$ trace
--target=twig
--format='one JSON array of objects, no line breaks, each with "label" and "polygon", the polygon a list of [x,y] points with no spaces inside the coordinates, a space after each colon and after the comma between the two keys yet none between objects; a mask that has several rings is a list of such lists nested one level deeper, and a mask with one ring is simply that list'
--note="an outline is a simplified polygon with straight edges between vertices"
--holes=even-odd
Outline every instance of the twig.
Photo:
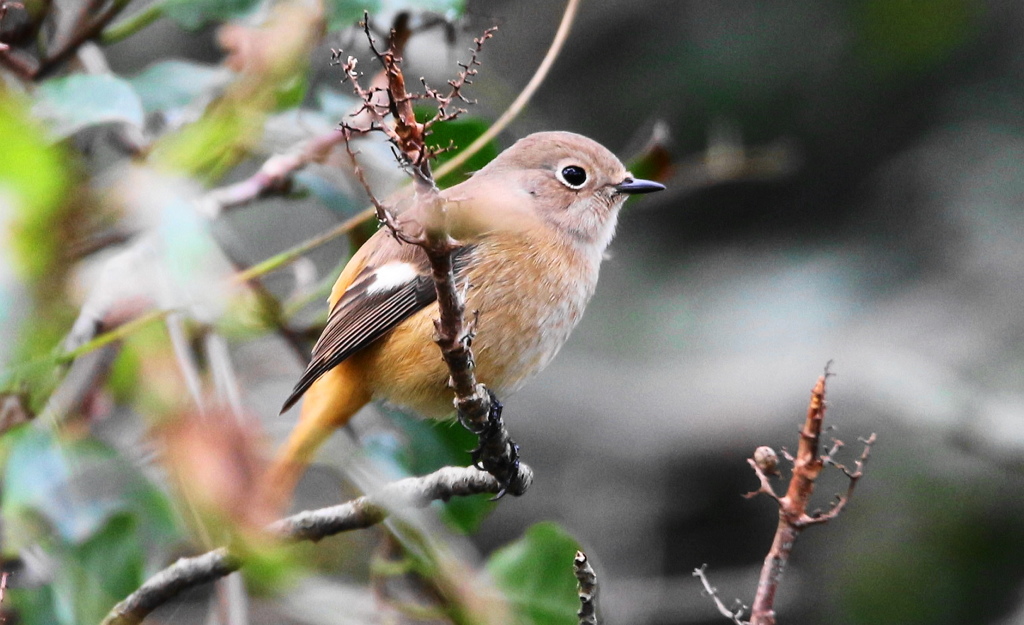
[{"label": "twig", "polygon": [[437,173],[438,179],[456,169],[466,162],[469,158],[493,139],[524,109],[544,80],[567,39],[576,16],[580,0],[569,0],[567,4],[560,23],[552,42],[541,63],[526,86],[498,119],[485,132],[466,148],[447,162]]},{"label": "twig", "polygon": [[[849,500],[857,483],[862,476],[872,445],[877,437],[873,434],[863,441],[865,448],[852,471],[834,461],[830,455],[842,447],[842,443],[837,441],[830,453],[823,456],[820,452],[822,426],[826,407],[825,397],[826,381],[831,374],[826,366],[825,373],[819,378],[812,392],[805,423],[800,433],[800,439],[796,456],[792,458],[793,464],[792,476],[786,494],[780,497],[773,489],[759,463],[752,458],[748,461],[760,481],[760,488],[747,496],[764,492],[779,504],[779,520],[772,546],[763,564],[755,598],[751,610],[750,625],[775,625],[774,601],[781,578],[799,534],[809,526],[824,523],[836,518]],[[827,512],[807,512],[817,479],[826,464],[835,465],[850,479],[847,493],[839,498]]]},{"label": "twig", "polygon": [[79,22],[67,41],[56,51],[42,58],[32,78],[37,80],[43,78],[76,53],[79,47],[88,41],[98,37],[104,28],[127,6],[130,0],[114,0],[90,22],[87,15],[83,15],[83,19]]},{"label": "twig", "polygon": [[3,571],[0,575],[0,603],[2,603],[5,596],[5,592],[7,588],[8,579],[11,573],[7,571]]},{"label": "twig", "polygon": [[108,26],[100,33],[99,42],[105,45],[113,44],[132,35],[158,20],[163,16],[165,10],[163,4],[155,3],[147,6],[117,23]]},{"label": "twig", "polygon": [[[7,0],[0,0],[0,26],[1,26],[6,16],[8,9],[13,8],[24,9],[24,5],[18,2],[11,2]],[[0,52],[5,52],[10,49],[8,44],[0,42]],[[7,580],[5,576],[3,580]]]},{"label": "twig", "polygon": [[[434,175],[439,179],[456,170],[505,129],[521,112],[532,98],[543,82],[562,48],[577,14],[579,0],[569,0],[558,29],[544,58],[526,86],[495,122],[479,137],[467,147],[438,167]],[[311,239],[254,266],[244,272],[238,279],[244,281],[275,270],[293,261],[314,249],[346,234],[375,216],[375,208],[370,206],[328,232]]]},{"label": "twig", "polygon": [[739,602],[735,610],[729,610],[719,596],[716,588],[711,585],[706,575],[707,564],[703,564],[702,566],[694,570],[692,574],[700,580],[707,595],[711,597],[717,608],[720,613],[737,625],[747,625],[741,618],[746,607]]},{"label": "twig", "polygon": [[[31,58],[19,51],[0,45],[0,62],[16,73],[23,80],[40,80],[50,74],[61,64],[76,54],[79,48],[87,42],[98,37],[105,27],[126,7],[130,0],[113,0],[91,20],[90,16],[100,3],[94,2],[83,2],[71,33],[66,40],[54,52],[47,52],[39,59]],[[4,2],[2,7],[19,6],[18,3]]]},{"label": "twig", "polygon": [[597,625],[598,621],[596,614],[596,604],[598,589],[598,582],[596,574],[585,553],[577,551],[573,564],[574,573],[578,583],[578,594],[580,602],[580,608],[577,613],[579,625]]},{"label": "twig", "polygon": [[[470,346],[474,332],[473,324],[466,321],[465,295],[455,280],[453,254],[463,245],[451,237],[448,230],[446,205],[435,183],[429,162],[438,154],[424,143],[429,129],[434,122],[455,118],[459,112],[448,109],[453,100],[464,99],[461,90],[476,73],[477,57],[484,43],[494,32],[489,30],[476,40],[471,60],[463,65],[457,78],[449,82],[451,90],[446,96],[428,88],[427,94],[410,94],[407,90],[400,59],[392,48],[382,51],[377,49],[368,24],[368,17],[364,17],[364,31],[377,60],[382,64],[387,86],[363,88],[358,82],[357,59],[350,57],[340,64],[363,106],[352,116],[360,119],[359,127],[342,122],[342,133],[347,138],[354,131],[377,131],[383,133],[393,146],[400,163],[410,170],[415,188],[413,214],[421,215],[422,222],[415,234],[402,230],[388,207],[376,199],[357,163],[354,172],[370,197],[378,218],[399,241],[420,247],[429,259],[440,317],[435,322],[435,338],[450,372],[449,384],[455,393],[455,407],[464,426],[478,436],[479,446],[473,453],[474,464],[491,473],[504,486],[497,496],[505,494],[522,495],[532,481],[532,470],[519,462],[518,447],[511,439],[501,419],[501,405],[489,390],[477,381],[473,369],[473,356]],[[413,99],[431,99],[438,105],[437,114],[425,122],[416,121],[412,105]],[[346,141],[348,152],[355,164],[355,153]]]},{"label": "twig", "polygon": [[[267,532],[280,540],[289,542],[316,541],[343,532],[371,527],[381,522],[391,513],[400,509],[425,507],[435,500],[446,501],[453,497],[499,492],[500,486],[493,476],[473,467],[445,467],[425,476],[403,479],[386,485],[376,492],[336,506],[296,514],[275,522],[267,527]],[[244,565],[244,561],[224,547],[197,556],[180,559],[145,582],[141,587],[115,606],[103,621],[103,625],[125,625],[138,623],[155,609],[183,591],[228,575]]]},{"label": "twig", "polygon": [[286,191],[291,188],[292,175],[311,163],[323,161],[334,147],[344,140],[341,132],[333,131],[312,138],[300,144],[287,153],[273,155],[266,160],[257,172],[248,178],[239,182],[212,190],[203,197],[199,204],[202,213],[207,217],[213,219],[230,209],[246,205],[259,198]]}]

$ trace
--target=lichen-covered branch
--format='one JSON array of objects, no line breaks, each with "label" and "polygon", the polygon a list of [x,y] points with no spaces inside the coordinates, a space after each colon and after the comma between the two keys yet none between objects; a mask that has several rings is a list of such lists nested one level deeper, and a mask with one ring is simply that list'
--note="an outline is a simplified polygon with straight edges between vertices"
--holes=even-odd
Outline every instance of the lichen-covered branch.
[{"label": "lichen-covered branch", "polygon": [[[434,501],[478,494],[496,494],[502,488],[492,475],[473,467],[446,467],[425,476],[409,478],[390,483],[373,493],[336,506],[296,514],[275,522],[267,528],[269,534],[283,541],[316,541],[339,533],[370,527],[379,523],[394,511],[411,508],[422,508]],[[104,620],[102,625],[131,625],[141,622],[145,616],[183,591],[225,576],[244,566],[244,561],[224,547],[198,556],[180,559],[145,582],[141,587],[115,606]]]},{"label": "lichen-covered branch", "polygon": [[578,594],[580,602],[580,607],[577,613],[579,625],[597,625],[598,621],[596,614],[596,604],[598,588],[598,582],[596,574],[585,553],[577,551],[573,564],[574,573],[578,583]]}]

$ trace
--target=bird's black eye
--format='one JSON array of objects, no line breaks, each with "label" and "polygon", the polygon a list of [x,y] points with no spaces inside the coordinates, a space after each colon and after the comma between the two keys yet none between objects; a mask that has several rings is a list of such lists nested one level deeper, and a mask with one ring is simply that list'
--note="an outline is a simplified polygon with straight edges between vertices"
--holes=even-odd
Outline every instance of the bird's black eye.
[{"label": "bird's black eye", "polygon": [[574,165],[564,167],[558,174],[558,177],[561,182],[572,189],[579,189],[587,182],[587,173],[582,167]]}]

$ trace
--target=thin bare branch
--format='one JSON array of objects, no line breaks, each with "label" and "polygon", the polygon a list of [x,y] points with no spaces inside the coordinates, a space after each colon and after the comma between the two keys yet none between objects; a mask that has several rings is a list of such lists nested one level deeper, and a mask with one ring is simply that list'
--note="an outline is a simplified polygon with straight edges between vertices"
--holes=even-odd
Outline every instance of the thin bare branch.
[{"label": "thin bare branch", "polygon": [[775,492],[767,476],[762,470],[756,461],[752,458],[746,460],[759,479],[760,485],[759,489],[747,493],[743,495],[746,498],[752,498],[760,494],[767,495],[781,505],[781,498]]},{"label": "thin bare branch", "polygon": [[817,524],[827,522],[835,518],[840,514],[852,497],[857,484],[863,476],[863,470],[870,456],[870,452],[877,439],[876,433],[872,433],[867,439],[859,439],[865,445],[861,455],[856,461],[852,471],[845,466],[834,461],[831,453],[824,458],[826,464],[833,466],[841,471],[848,479],[848,485],[846,493],[842,495],[837,495],[836,500],[828,511],[814,517],[808,524]]},{"label": "thin bare branch", "polygon": [[228,210],[246,205],[260,198],[273,194],[285,192],[291,188],[292,175],[312,163],[323,162],[334,147],[344,140],[343,134],[333,129],[329,132],[311,138],[295,146],[287,152],[270,156],[262,165],[259,170],[247,179],[222,187],[214,189],[207,193],[199,203],[199,208],[203,215],[212,220]]},{"label": "thin bare branch", "polygon": [[[516,98],[487,130],[473,142],[437,168],[434,176],[439,179],[456,170],[477,153],[499,134],[519,115],[535,94],[545,79],[562,49],[577,15],[580,0],[569,0],[558,28],[550,46],[542,61],[528,83]],[[370,206],[330,231],[302,243],[248,269],[238,277],[239,281],[245,281],[276,270],[317,248],[349,232],[374,217],[376,208]]]},{"label": "thin bare branch", "polygon": [[[501,487],[492,475],[472,467],[445,467],[426,476],[403,479],[386,485],[376,492],[336,506],[296,514],[273,523],[266,529],[270,535],[285,542],[316,541],[339,533],[370,527],[379,523],[396,510],[424,507],[437,500],[446,501],[453,497],[499,492]],[[115,606],[103,621],[103,625],[135,625],[155,609],[186,590],[228,575],[244,565],[244,561],[225,547],[198,556],[180,559],[145,582],[141,587]]]},{"label": "thin bare branch", "polygon": [[704,589],[704,593],[711,597],[717,608],[720,614],[729,619],[736,625],[747,625],[741,618],[747,607],[737,600],[737,606],[734,610],[730,610],[719,597],[717,589],[711,585],[706,575],[707,564],[703,564],[702,566],[694,570],[692,574],[700,580]]},{"label": "thin bare branch", "polygon": [[72,57],[83,44],[98,37],[106,26],[127,6],[130,0],[114,0],[91,19],[84,12],[68,39],[54,51],[41,60],[38,67],[33,76],[36,80],[44,78],[67,60]]},{"label": "thin bare branch", "polygon": [[[755,598],[751,610],[750,625],[775,625],[774,601],[782,576],[799,535],[806,527],[827,522],[837,517],[849,501],[856,485],[863,474],[863,468],[869,456],[871,445],[877,440],[874,434],[864,441],[865,449],[852,470],[836,462],[833,457],[843,446],[841,441],[834,441],[831,449],[824,455],[820,454],[822,432],[826,406],[825,395],[827,378],[832,376],[827,365],[824,374],[820,376],[812,392],[805,421],[801,430],[797,453],[793,456],[783,450],[783,456],[793,463],[792,475],[786,494],[780,497],[774,492],[761,465],[753,458],[748,461],[760,481],[760,488],[747,496],[763,493],[773,498],[779,505],[779,518],[775,537],[763,564]],[[817,479],[826,465],[835,466],[847,476],[849,484],[846,494],[839,497],[827,512],[807,512]]]},{"label": "thin bare branch", "polygon": [[461,152],[438,169],[437,176],[441,177],[463,165],[469,158],[492,140],[514,120],[530,101],[543,82],[558,56],[568,36],[578,11],[580,0],[569,0],[553,40],[541,63],[526,86],[498,119],[479,137]]}]

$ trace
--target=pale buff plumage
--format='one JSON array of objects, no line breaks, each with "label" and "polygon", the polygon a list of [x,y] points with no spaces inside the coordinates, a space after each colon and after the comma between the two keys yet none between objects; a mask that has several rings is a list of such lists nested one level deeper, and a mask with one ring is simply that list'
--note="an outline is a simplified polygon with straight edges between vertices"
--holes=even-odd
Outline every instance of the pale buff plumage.
[{"label": "pale buff plumage", "polygon": [[[477,378],[502,397],[516,390],[552,361],[578,322],[595,289],[602,257],[614,233],[618,212],[629,193],[645,193],[663,188],[655,183],[634,180],[619,160],[607,149],[582,136],[562,131],[530,135],[509,148],[468,180],[442,192],[452,235],[470,248],[459,281],[468,282],[467,310],[479,313],[474,349]],[[345,424],[365,403],[378,398],[434,418],[452,413],[452,392],[447,387],[448,372],[433,341],[433,320],[438,316],[436,303],[429,303],[316,379],[305,392],[300,421],[275,466],[272,476],[289,492],[299,470],[330,431]],[[353,257],[337,281],[329,301],[331,307],[359,307],[359,293],[376,296],[393,288],[423,263],[423,252],[412,245],[400,243],[382,228]],[[398,216],[403,228],[416,228],[421,221],[414,210]],[[346,309],[338,309],[335,324],[343,330]],[[577,185],[582,169],[586,181]]]}]

